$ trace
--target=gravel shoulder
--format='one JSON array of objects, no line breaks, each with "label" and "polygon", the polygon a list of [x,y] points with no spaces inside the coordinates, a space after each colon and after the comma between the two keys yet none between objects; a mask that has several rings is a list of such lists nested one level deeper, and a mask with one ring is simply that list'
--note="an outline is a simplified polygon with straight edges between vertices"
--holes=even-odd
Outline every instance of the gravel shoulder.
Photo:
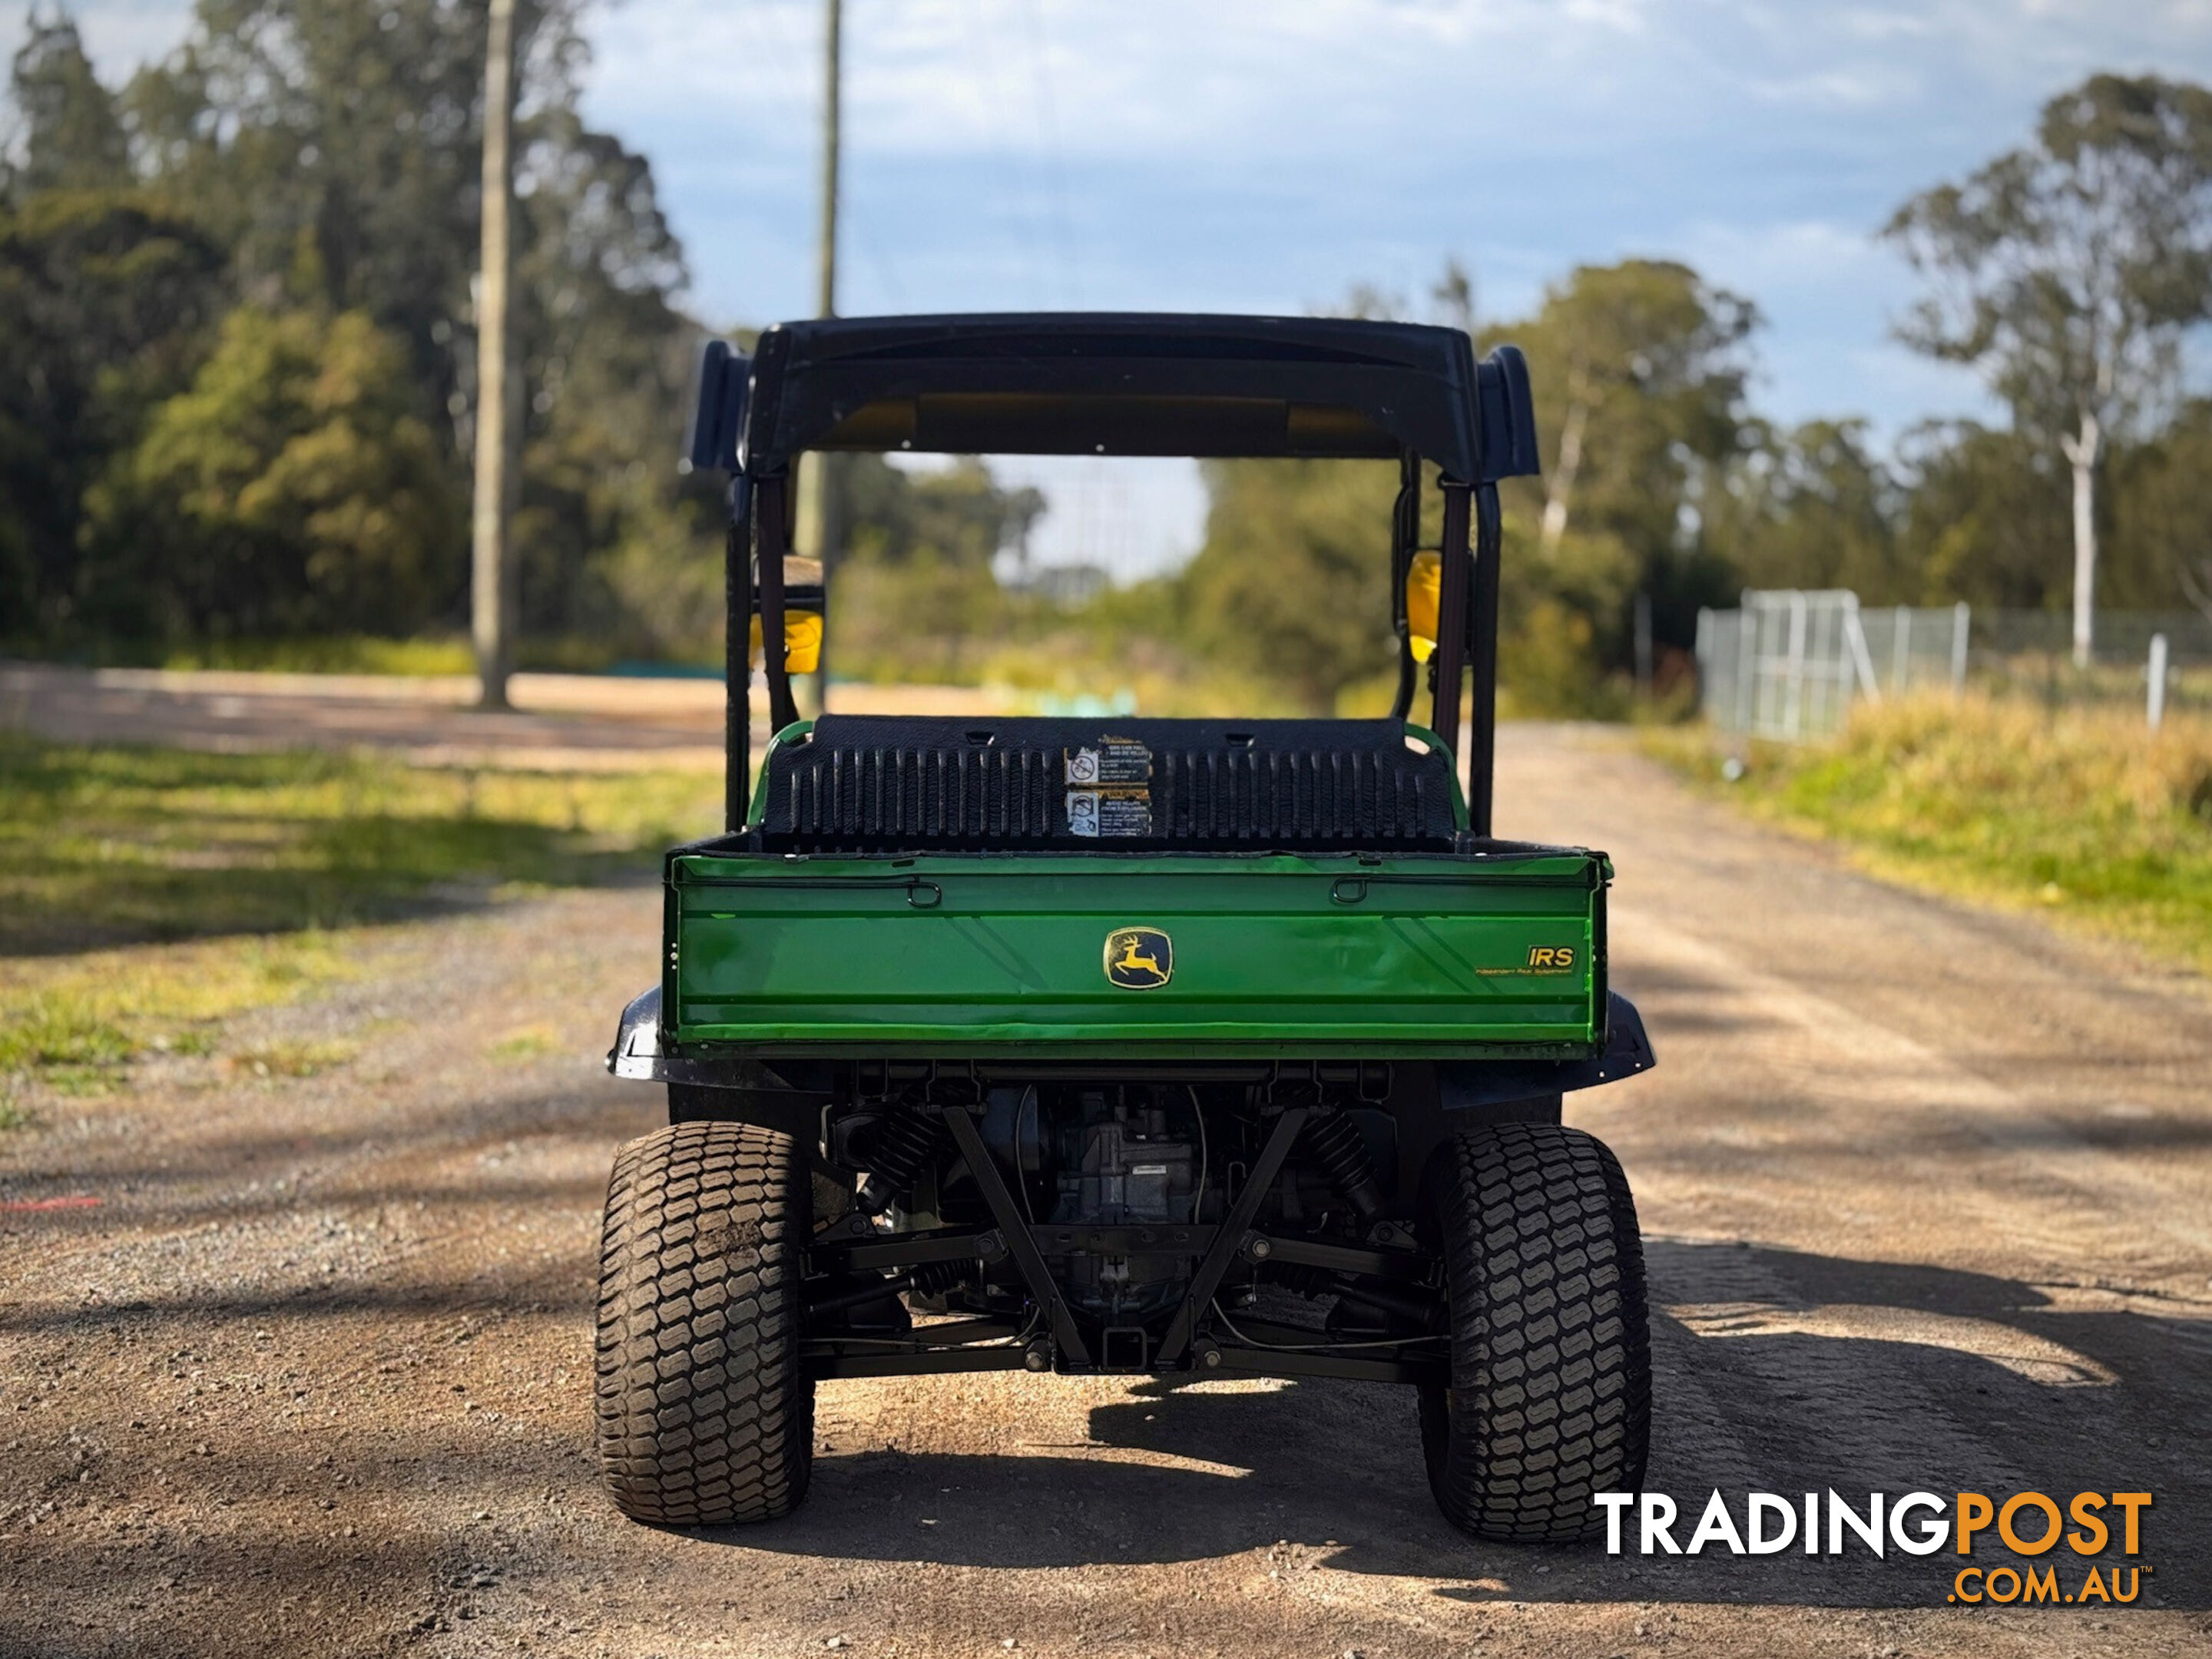
[{"label": "gravel shoulder", "polygon": [[653,973],[658,899],[648,887],[562,894],[372,934],[349,981],[243,1023],[267,1042],[345,1042],[354,1056],[313,1078],[256,1077],[208,1058],[163,1058],[110,1097],[44,1099],[0,1152],[0,1655],[954,1654],[1331,1656],[2169,1654],[2212,1644],[2212,1001],[2202,980],[2041,929],[1880,886],[1814,846],[1734,819],[1604,733],[1520,726],[1502,734],[1501,828],[1611,851],[1615,981],[1645,1010],[1662,1060],[1652,1074],[1571,1101],[1569,1118],[1608,1139],[1634,1182],[1651,1258],[1660,1412],[1650,1485],[1695,1506],[1707,1492],[2151,1490],[2143,1598],[2132,1607],[1970,1609],[1945,1605],[1953,1559],[1644,1558],[1471,1545],[1436,1516],[1422,1480],[1411,1396],[1356,1385],[945,1377],[824,1385],[814,1493],[793,1521],[744,1532],[684,1534],[626,1525],[600,1497],[589,1451],[589,1309],[599,1208],[614,1146],[658,1121],[658,1102],[598,1068],[616,1011]]}]

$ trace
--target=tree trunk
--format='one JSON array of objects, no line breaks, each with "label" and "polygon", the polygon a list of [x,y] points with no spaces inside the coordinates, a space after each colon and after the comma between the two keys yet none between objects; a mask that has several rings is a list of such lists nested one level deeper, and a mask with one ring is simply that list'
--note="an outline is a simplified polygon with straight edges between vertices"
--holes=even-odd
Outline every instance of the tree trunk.
[{"label": "tree trunk", "polygon": [[2061,437],[2061,445],[2072,471],[2074,563],[2072,644],[2074,662],[2078,668],[2087,668],[2091,661],[2094,627],[2094,591],[2098,548],[2095,520],[2095,469],[2100,450],[2101,424],[2094,413],[2084,410],[2078,434]]},{"label": "tree trunk", "polygon": [[1540,542],[1542,552],[1547,556],[1557,550],[1567,525],[1571,495],[1579,467],[1589,407],[1586,398],[1577,394],[1571,401],[1563,423],[1558,462],[1551,475],[1546,503],[1540,524]]},{"label": "tree trunk", "polygon": [[477,386],[474,497],[472,506],[472,632],[483,708],[507,708],[514,622],[514,588],[507,543],[514,492],[514,441],[519,432],[519,377],[512,376],[509,289],[512,275],[510,216],[514,199],[510,135],[514,103],[514,0],[491,0],[489,15],[482,161],[481,264],[475,307],[477,332]]}]

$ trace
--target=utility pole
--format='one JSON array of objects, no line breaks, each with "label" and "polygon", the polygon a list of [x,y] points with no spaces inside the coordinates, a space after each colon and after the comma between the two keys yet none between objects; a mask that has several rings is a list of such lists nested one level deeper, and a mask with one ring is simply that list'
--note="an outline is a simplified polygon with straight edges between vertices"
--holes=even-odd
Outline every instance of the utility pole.
[{"label": "utility pole", "polygon": [[[836,316],[836,243],[840,176],[842,64],[842,0],[824,0],[824,77],[817,266],[817,315],[825,318]],[[795,551],[822,562],[825,583],[835,556],[835,502],[829,457],[818,452],[803,455],[799,463]],[[818,678],[825,703],[828,681],[828,641],[825,629]]]},{"label": "utility pole", "polygon": [[823,121],[818,262],[817,313],[824,318],[836,316],[836,269],[840,167],[842,70],[842,0],[825,0],[825,46]]},{"label": "utility pole", "polygon": [[513,204],[512,121],[514,99],[514,0],[489,0],[483,117],[480,264],[476,305],[477,366],[472,538],[472,634],[480,684],[480,705],[491,709],[506,708],[514,610],[507,543],[513,493],[511,416],[519,403],[510,385],[511,212]]}]

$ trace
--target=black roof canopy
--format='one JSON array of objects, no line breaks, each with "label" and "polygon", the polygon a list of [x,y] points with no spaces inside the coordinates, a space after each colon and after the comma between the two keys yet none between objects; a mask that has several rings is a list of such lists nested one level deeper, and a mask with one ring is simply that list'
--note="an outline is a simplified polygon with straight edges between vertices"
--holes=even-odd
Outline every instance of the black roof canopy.
[{"label": "black roof canopy", "polygon": [[779,325],[761,335],[740,414],[734,394],[702,387],[702,420],[709,397],[726,398],[719,424],[734,460],[756,477],[778,475],[804,450],[1333,458],[1425,456],[1465,483],[1537,471],[1526,365],[1510,345],[1478,363],[1465,333],[1443,327],[1337,319],[1121,313],[1013,313],[823,319]]}]

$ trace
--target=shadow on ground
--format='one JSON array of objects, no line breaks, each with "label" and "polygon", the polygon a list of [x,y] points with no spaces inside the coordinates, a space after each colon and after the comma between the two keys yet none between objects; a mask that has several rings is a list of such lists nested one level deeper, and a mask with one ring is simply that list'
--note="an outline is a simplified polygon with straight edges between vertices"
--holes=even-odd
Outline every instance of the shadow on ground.
[{"label": "shadow on ground", "polygon": [[[1738,1247],[1660,1243],[1653,1250],[1656,1296],[1720,1285],[1739,1327],[1710,1336],[1662,1312],[1654,1318],[1660,1403],[1649,1488],[1670,1492],[1686,1513],[1674,1534],[1686,1543],[1709,1491],[1721,1487],[1741,1525],[1745,1491],[1840,1492],[1864,1510],[1869,1492],[2039,1490],[2064,1498],[2079,1491],[2153,1490],[2142,1549],[2166,1605],[2211,1607],[2212,1528],[2182,1425],[2201,1412],[2203,1322],[2130,1314],[2061,1312],[2036,1288],[1990,1275]],[[1950,1553],[1820,1556],[1607,1556],[1601,1543],[1535,1549],[1465,1540],[1437,1517],[1425,1488],[1411,1394],[1374,1385],[1159,1381],[1093,1411],[1082,1455],[1036,1443],[1000,1457],[877,1449],[819,1459],[809,1506],[789,1522],[701,1536],[795,1555],[1026,1568],[1186,1561],[1275,1548],[1288,1567],[1436,1578],[1436,1593],[1465,1600],[1729,1601],[1872,1607],[1942,1603],[1959,1562]],[[2089,1566],[2063,1549],[2047,1559],[2069,1583]],[[1815,1334],[1824,1318],[1869,1334]],[[1884,1339],[1886,1317],[1906,1334]]]}]

